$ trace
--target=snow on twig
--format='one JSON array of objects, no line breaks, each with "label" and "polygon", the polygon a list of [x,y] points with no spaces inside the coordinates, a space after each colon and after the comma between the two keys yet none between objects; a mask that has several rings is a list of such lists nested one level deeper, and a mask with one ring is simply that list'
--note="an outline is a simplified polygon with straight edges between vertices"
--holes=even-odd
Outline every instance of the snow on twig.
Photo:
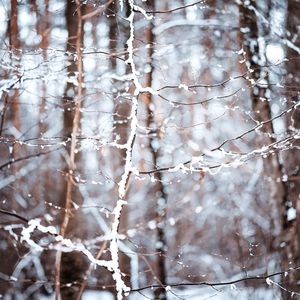
[{"label": "snow on twig", "polygon": [[[50,244],[49,248],[54,249],[61,252],[69,252],[78,251],[82,253],[89,259],[91,263],[104,267],[111,271],[113,270],[113,264],[111,261],[101,260],[95,259],[92,253],[81,243],[75,243],[59,234],[58,233],[55,227],[51,226],[46,226],[42,225],[40,219],[36,218],[28,221],[28,227],[23,227],[21,234],[20,242],[25,242],[29,245],[31,249],[35,249],[37,251],[43,251],[44,247],[35,242],[31,237],[35,230],[51,235],[55,237],[56,244]],[[12,226],[7,226],[6,230],[10,230]]]},{"label": "snow on twig", "polygon": [[[119,263],[118,232],[123,206],[127,204],[127,200],[125,200],[126,190],[130,175],[134,170],[132,163],[132,152],[138,124],[137,114],[138,106],[138,97],[141,92],[148,92],[152,94],[158,93],[149,87],[142,87],[138,79],[136,68],[133,57],[134,37],[134,19],[136,11],[141,12],[147,20],[151,20],[153,16],[148,16],[146,12],[140,7],[135,5],[133,0],[129,0],[129,4],[131,12],[127,20],[130,26],[130,34],[128,40],[127,40],[128,56],[126,63],[130,66],[132,79],[135,87],[135,91],[132,99],[132,103],[130,119],[131,119],[130,132],[128,139],[125,145],[115,145],[119,148],[127,149],[126,150],[124,171],[119,183],[118,196],[118,201],[113,211],[114,219],[112,226],[112,233],[111,231],[112,238],[110,242],[111,262],[113,277],[116,283],[117,299],[123,299],[123,293],[129,292],[131,290],[126,285],[122,278]],[[123,7],[123,1],[120,1],[121,11]]]}]

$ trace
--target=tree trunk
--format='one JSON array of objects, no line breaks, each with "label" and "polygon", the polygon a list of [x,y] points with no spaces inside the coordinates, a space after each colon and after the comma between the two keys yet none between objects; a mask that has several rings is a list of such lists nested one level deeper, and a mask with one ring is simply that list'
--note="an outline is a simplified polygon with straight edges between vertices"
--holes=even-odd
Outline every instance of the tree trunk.
[{"label": "tree trunk", "polygon": [[[286,215],[288,215],[288,210],[295,211],[296,213],[296,217],[286,221],[285,231],[284,238],[285,236],[284,258],[283,263],[285,268],[295,267],[300,265],[300,193],[300,163],[299,140],[296,140],[285,156],[285,160],[284,166],[287,177],[287,189],[288,193],[287,204],[288,202]],[[287,103],[288,107],[299,101],[298,90],[300,79],[300,67],[299,52],[289,47],[287,49],[287,54],[288,62],[286,63],[287,77],[286,83]],[[287,39],[293,43],[295,47],[300,47],[299,31],[300,19],[299,15],[300,7],[300,2],[295,0],[288,0],[287,22]],[[287,115],[286,125],[288,134],[290,135],[300,131],[300,108],[298,107]],[[296,271],[291,273],[283,279],[286,289],[299,293],[300,291],[300,273]],[[290,299],[290,293],[284,293],[284,299]]]},{"label": "tree trunk", "polygon": [[[20,42],[19,37],[18,14],[18,1],[16,0],[12,0],[11,3],[11,12],[8,29],[9,33],[9,39],[12,61],[14,61],[15,57],[20,60]],[[14,127],[19,131],[20,131],[20,112],[19,97],[19,93],[17,89],[12,93],[14,94],[10,97],[11,107],[10,109],[11,119]],[[19,64],[18,61],[15,67],[17,68]]]},{"label": "tree trunk", "polygon": [[[65,174],[66,180],[61,199],[61,206],[65,208],[61,223],[60,234],[64,237],[74,229],[79,233],[83,235],[83,228],[78,227],[78,223],[83,224],[78,220],[78,215],[72,216],[71,211],[73,203],[79,204],[79,198],[74,188],[74,181],[73,177],[76,170],[75,158],[78,163],[78,155],[76,150],[77,144],[77,137],[80,132],[80,110],[82,106],[83,96],[83,63],[82,59],[83,35],[82,7],[79,0],[74,1],[67,1],[66,12],[66,20],[68,32],[68,36],[67,51],[75,54],[70,56],[70,63],[67,69],[69,77],[73,77],[78,83],[77,87],[72,83],[68,82],[64,94],[64,126],[63,130],[64,136],[70,138],[65,150],[68,154],[67,161],[67,166],[65,170]],[[78,282],[82,281],[87,264],[83,254],[78,252],[64,253],[57,250],[55,266],[55,298],[58,299],[60,294],[62,299],[75,299],[79,290],[79,286],[65,287],[60,283],[64,284],[77,281]]]},{"label": "tree trunk", "polygon": [[[155,214],[157,233],[156,249],[157,254],[156,269],[157,280],[163,287],[155,289],[155,299],[167,299],[165,287],[167,283],[166,260],[167,245],[165,229],[166,223],[166,217],[167,197],[162,180],[162,174],[158,172],[154,174],[155,182],[155,187],[153,191],[154,198],[151,200],[154,200],[156,204],[156,210]],[[147,114],[146,127],[149,131],[149,148],[152,158],[152,162],[154,166],[157,166],[159,157],[159,151],[152,146],[157,142],[160,143],[159,138],[159,133],[155,121],[155,110],[153,107],[153,101],[152,96],[149,92],[144,95],[144,101],[146,105]],[[152,20],[146,30],[146,44],[149,45],[147,53],[147,63],[151,66],[151,71],[146,74],[145,87],[152,87],[153,75],[154,67],[152,61],[153,61],[153,57],[155,41],[155,37],[153,33],[154,25],[153,20]],[[151,0],[147,2],[150,11],[155,11],[155,0]]]},{"label": "tree trunk", "polygon": [[[264,7],[257,7],[256,1],[244,1],[240,6],[240,25],[241,31],[240,40],[247,71],[247,78],[250,88],[250,95],[252,103],[252,114],[255,120],[260,123],[270,120],[272,116],[270,104],[270,96],[271,92],[269,84],[268,72],[264,66],[266,66],[265,50],[266,42],[269,37],[269,28],[263,24],[259,24],[255,10],[265,10],[264,14],[268,20],[271,4],[270,0],[263,3]],[[270,205],[272,218],[274,241],[268,250],[271,252],[279,246],[280,242],[279,238],[283,223],[285,212],[284,208],[286,201],[286,187],[282,179],[283,166],[280,162],[279,154],[275,152],[274,154],[269,154],[267,158],[264,158],[264,172],[262,176],[272,178],[268,186],[271,200]],[[263,125],[260,130],[256,139],[258,147],[266,146],[276,142],[275,134],[272,121]]]}]

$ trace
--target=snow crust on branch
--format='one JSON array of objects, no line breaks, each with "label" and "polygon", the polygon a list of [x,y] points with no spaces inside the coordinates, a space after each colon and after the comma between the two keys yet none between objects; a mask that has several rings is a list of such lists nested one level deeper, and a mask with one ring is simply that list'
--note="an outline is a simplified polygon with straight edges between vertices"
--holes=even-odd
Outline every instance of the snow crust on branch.
[{"label": "snow crust on branch", "polygon": [[[41,224],[41,220],[38,218],[28,221],[28,227],[23,227],[21,234],[20,242],[25,242],[29,245],[31,249],[35,249],[37,251],[43,251],[44,247],[41,246],[34,241],[31,237],[35,230],[55,236],[55,241],[58,243],[54,245],[50,245],[49,249],[54,249],[63,252],[69,252],[78,251],[83,253],[90,261],[90,262],[99,266],[106,267],[110,271],[112,271],[114,267],[112,261],[100,260],[95,259],[92,253],[81,243],[74,243],[69,239],[62,237],[64,236],[59,235],[55,227],[51,226],[45,226]],[[11,230],[11,227],[7,227],[6,230]]]},{"label": "snow crust on branch", "polygon": [[[132,164],[132,154],[134,142],[138,125],[137,113],[138,107],[138,95],[142,92],[148,92],[152,94],[156,94],[158,93],[149,87],[142,87],[138,79],[136,68],[133,57],[134,39],[134,23],[135,11],[140,11],[147,20],[151,20],[153,16],[148,16],[145,10],[135,5],[133,0],[129,0],[129,3],[131,12],[129,16],[126,20],[129,22],[130,30],[130,34],[126,44],[128,48],[128,59],[124,62],[129,65],[131,69],[131,75],[135,88],[134,94],[132,100],[131,114],[129,118],[131,120],[130,129],[130,133],[126,144],[122,145],[116,144],[118,148],[126,149],[124,172],[119,183],[118,194],[118,201],[113,211],[114,217],[111,234],[112,238],[110,242],[111,262],[113,277],[116,283],[117,299],[123,299],[123,293],[129,292],[131,290],[126,285],[122,278],[119,263],[118,230],[123,207],[123,206],[127,204],[127,199],[125,201],[126,189],[131,172],[135,173],[135,169]],[[123,8],[123,0],[120,1],[121,11]]]}]

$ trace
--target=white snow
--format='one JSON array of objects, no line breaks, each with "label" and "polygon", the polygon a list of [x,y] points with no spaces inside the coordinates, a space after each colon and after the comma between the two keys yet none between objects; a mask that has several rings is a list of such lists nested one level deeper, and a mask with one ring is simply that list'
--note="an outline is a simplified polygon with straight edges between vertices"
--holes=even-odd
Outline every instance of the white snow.
[{"label": "white snow", "polygon": [[292,220],[296,219],[296,209],[292,207],[290,207],[287,212],[287,219],[288,221],[292,221]]},{"label": "white snow", "polygon": [[275,64],[283,60],[285,56],[284,50],[281,45],[277,44],[268,44],[266,47],[266,55],[267,59],[270,63]]}]

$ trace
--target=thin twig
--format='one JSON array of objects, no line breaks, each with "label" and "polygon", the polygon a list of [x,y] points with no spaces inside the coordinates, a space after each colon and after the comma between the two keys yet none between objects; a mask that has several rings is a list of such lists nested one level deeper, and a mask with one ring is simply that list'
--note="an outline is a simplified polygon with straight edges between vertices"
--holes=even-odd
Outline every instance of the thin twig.
[{"label": "thin twig", "polygon": [[22,221],[28,223],[29,221],[29,220],[22,216],[16,213],[1,209],[0,208],[0,213],[15,217],[16,218],[20,219]]},{"label": "thin twig", "polygon": [[[277,272],[267,275],[261,275],[246,277],[241,278],[234,280],[219,282],[208,282],[204,281],[202,282],[198,282],[178,283],[168,284],[165,288],[168,286],[171,287],[176,287],[195,286],[199,286],[203,285],[213,287],[230,285],[247,281],[257,281],[266,280],[272,277],[274,277],[280,275],[285,275],[293,271],[298,271],[300,268],[300,266],[296,266],[298,267],[291,268],[285,271],[281,271]],[[148,289],[152,289],[156,288],[161,287],[161,285],[155,284],[151,285],[149,285],[139,288],[130,290],[132,291],[130,292],[137,292]]]},{"label": "thin twig", "polygon": [[[146,11],[147,14],[163,14],[170,13],[180,10],[190,7],[194,6],[198,4],[203,4],[206,2],[203,0],[199,0],[201,1],[197,1],[193,3],[178,7],[173,9],[162,11]],[[139,12],[138,10],[135,12]]]},{"label": "thin twig", "polygon": [[50,150],[46,152],[42,152],[34,154],[29,155],[15,159],[9,161],[5,163],[0,166],[0,170],[5,169],[3,168],[9,167],[9,166],[22,161],[27,160],[31,158],[39,157],[61,149],[62,148],[55,148],[57,149]]}]

